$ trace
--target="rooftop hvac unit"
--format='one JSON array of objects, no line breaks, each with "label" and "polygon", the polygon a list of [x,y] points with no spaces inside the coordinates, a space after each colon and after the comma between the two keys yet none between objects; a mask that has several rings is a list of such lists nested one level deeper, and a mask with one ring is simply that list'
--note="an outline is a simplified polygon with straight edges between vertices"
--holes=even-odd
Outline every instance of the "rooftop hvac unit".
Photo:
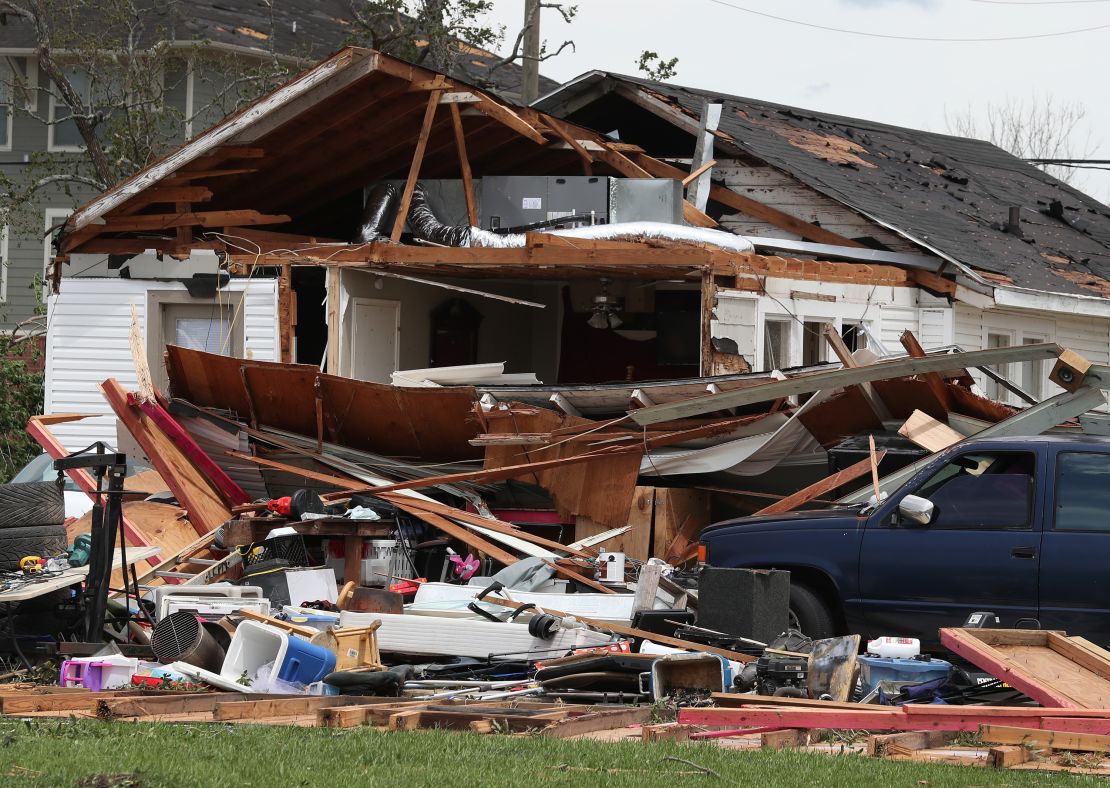
[{"label": "rooftop hvac unit", "polygon": [[679,181],[663,179],[632,179],[597,176],[486,176],[481,179],[480,202],[481,227],[488,230],[517,232],[640,221],[682,224],[682,186]]}]

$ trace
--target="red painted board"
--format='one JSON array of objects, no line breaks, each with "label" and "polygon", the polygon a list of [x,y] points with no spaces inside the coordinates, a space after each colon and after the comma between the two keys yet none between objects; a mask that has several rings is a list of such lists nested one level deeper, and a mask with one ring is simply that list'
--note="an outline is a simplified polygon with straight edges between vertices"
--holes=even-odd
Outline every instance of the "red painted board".
[{"label": "red painted board", "polygon": [[[977,731],[981,724],[998,724],[1000,716],[976,712],[975,707],[964,706],[930,714],[923,713],[907,714],[900,710],[863,711],[786,709],[718,708],[679,709],[678,722],[682,724],[738,728],[743,727],[767,727],[875,730],[918,730]],[[1038,715],[1036,709],[1030,708],[1027,716],[1007,716],[1004,721],[1008,726],[1110,735],[1110,717],[1062,717],[1051,715]]]}]

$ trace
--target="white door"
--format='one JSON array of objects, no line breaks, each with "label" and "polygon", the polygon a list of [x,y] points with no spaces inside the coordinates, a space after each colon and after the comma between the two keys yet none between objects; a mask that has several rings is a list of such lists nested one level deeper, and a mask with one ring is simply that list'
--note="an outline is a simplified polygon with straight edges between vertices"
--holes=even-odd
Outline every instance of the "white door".
[{"label": "white door", "polygon": [[357,379],[385,383],[390,382],[390,374],[398,369],[399,357],[400,302],[359,298],[351,298],[352,324],[351,376]]}]

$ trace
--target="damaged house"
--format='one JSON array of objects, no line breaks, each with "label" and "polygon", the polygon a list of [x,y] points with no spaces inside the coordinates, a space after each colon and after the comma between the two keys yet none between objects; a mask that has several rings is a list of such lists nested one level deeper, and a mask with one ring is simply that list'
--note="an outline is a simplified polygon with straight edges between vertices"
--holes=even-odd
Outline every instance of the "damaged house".
[{"label": "damaged house", "polygon": [[[752,510],[827,475],[867,456],[840,444],[861,433],[895,427],[920,412],[971,434],[1053,394],[1047,367],[1063,343],[1104,364],[1110,351],[1110,302],[1096,291],[1110,223],[1104,207],[984,143],[830,119],[728,99],[707,105],[703,94],[600,74],[587,75],[526,108],[514,106],[476,86],[367,50],[348,47],[76,210],[64,227],[57,261],[80,275],[56,276],[49,304],[45,414],[88,414],[81,420],[54,419],[53,433],[69,449],[117,439],[113,415],[128,407],[118,392],[148,385],[135,374],[146,367],[186,429],[253,498],[313,481],[327,491],[351,487],[353,462],[412,479],[443,471],[445,479],[490,484],[514,479],[513,466],[528,464],[527,479],[460,495],[480,512],[488,501],[504,521],[554,529],[557,541],[632,526],[618,547],[634,558],[683,559],[700,526],[723,513]],[[899,378],[823,391],[801,377],[951,345],[974,351],[965,371],[903,358]],[[667,405],[782,380],[799,384],[667,417]],[[736,475],[761,503],[735,503]],[[111,406],[97,389],[107,377],[118,380]]]},{"label": "damaged house", "polygon": [[[535,107],[604,132],[673,165],[650,170],[656,177],[683,177],[690,171],[702,173],[687,189],[692,200],[728,230],[754,238],[759,252],[850,259],[829,246],[856,248],[863,259],[874,250],[913,275],[917,288],[889,291],[844,287],[808,288],[781,275],[743,289],[719,289],[712,330],[715,345],[735,347],[756,369],[795,366],[824,360],[823,347],[809,329],[832,318],[850,338],[859,325],[880,355],[898,348],[898,334],[911,329],[927,348],[955,344],[966,350],[1056,341],[1105,363],[1110,346],[1110,208],[987,142],[909,129],[598,71],[578,77],[537,101]],[[1028,363],[998,370],[1037,400],[1056,392],[1039,364]],[[1018,405],[1024,398],[975,370],[975,378],[986,395]]]}]

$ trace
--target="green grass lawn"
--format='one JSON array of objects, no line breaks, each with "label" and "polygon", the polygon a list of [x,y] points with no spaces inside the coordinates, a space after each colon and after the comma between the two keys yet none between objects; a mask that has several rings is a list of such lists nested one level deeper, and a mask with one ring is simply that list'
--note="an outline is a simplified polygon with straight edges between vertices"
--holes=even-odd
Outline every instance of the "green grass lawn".
[{"label": "green grass lawn", "polygon": [[[246,726],[139,724],[115,722],[41,720],[34,721],[0,720],[0,786],[117,786],[121,788],[263,786],[267,788],[380,785],[407,788],[457,786],[577,786],[581,785],[678,787],[717,784],[769,786],[850,786],[861,788],[896,786],[1033,786],[1097,780],[1080,776],[886,761],[854,755],[830,755],[784,751],[737,752],[706,745],[611,743],[439,732],[382,733],[369,729],[340,730]],[[669,758],[681,758],[720,774],[720,778]]]}]

